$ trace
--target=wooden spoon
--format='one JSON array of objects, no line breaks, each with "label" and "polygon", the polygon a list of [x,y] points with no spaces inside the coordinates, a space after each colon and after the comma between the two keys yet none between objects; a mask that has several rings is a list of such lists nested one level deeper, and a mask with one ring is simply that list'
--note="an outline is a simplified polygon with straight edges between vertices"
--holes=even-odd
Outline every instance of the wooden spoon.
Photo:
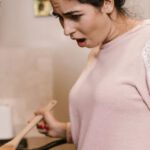
[{"label": "wooden spoon", "polygon": [[[9,142],[0,147],[0,150],[15,150],[17,147],[22,138],[39,122],[43,117],[42,115],[37,115],[39,116],[35,116],[31,122],[19,133],[16,137]],[[51,100],[49,104],[47,105],[45,109],[50,110],[57,104],[57,101],[55,100]]]}]

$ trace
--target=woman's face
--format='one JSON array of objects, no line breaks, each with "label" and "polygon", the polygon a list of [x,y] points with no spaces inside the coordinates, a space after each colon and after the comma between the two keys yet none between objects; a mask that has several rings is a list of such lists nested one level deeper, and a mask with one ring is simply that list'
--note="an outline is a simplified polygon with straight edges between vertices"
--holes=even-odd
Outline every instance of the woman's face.
[{"label": "woman's face", "polygon": [[89,4],[83,4],[79,2],[76,0],[51,0],[51,1],[53,8],[53,14],[58,17],[61,24],[64,30],[64,34],[68,36],[73,40],[75,40],[80,47],[86,47],[91,48],[99,45],[105,42],[110,31],[110,20],[107,14],[106,13],[101,11],[101,9],[103,6],[101,8],[97,8]]}]

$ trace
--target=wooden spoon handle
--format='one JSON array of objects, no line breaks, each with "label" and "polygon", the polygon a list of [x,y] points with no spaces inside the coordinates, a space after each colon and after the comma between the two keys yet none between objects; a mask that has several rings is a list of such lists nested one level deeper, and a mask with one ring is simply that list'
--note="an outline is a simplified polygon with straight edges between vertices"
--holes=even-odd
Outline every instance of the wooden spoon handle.
[{"label": "wooden spoon handle", "polygon": [[[17,148],[17,146],[23,137],[37,124],[43,117],[42,115],[38,115],[36,116],[35,116],[31,122],[16,136],[11,142],[11,144],[12,142],[14,146],[15,144]],[[57,103],[57,101],[55,100],[51,100],[49,104],[47,105],[49,106],[46,106],[47,111],[48,110],[52,110],[53,107],[54,109],[54,107]]]}]

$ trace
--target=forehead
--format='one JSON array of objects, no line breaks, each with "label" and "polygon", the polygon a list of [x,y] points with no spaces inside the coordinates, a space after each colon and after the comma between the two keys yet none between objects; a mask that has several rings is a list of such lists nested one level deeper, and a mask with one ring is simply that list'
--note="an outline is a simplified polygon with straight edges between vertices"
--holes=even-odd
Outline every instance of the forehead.
[{"label": "forehead", "polygon": [[51,3],[54,11],[57,12],[62,11],[63,12],[69,10],[71,10],[75,8],[77,8],[82,4],[77,0],[50,0]]}]

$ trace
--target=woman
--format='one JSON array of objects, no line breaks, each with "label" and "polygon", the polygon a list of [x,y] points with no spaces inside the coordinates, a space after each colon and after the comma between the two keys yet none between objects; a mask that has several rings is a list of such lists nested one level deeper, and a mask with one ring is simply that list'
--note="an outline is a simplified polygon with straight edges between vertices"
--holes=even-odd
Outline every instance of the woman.
[{"label": "woman", "polygon": [[64,34],[75,40],[80,47],[84,47],[93,48],[97,46],[100,47],[91,51],[89,55],[88,65],[72,89],[69,97],[70,119],[71,121],[67,123],[58,122],[48,111],[41,109],[35,113],[44,115],[44,121],[38,125],[38,129],[43,131],[50,136],[53,137],[67,138],[67,142],[73,142],[79,150],[150,150],[150,96],[149,83],[150,61],[150,20],[137,20],[129,17],[123,8],[122,8],[126,0],[51,0],[54,15],[59,18],[59,20],[64,30]]}]

